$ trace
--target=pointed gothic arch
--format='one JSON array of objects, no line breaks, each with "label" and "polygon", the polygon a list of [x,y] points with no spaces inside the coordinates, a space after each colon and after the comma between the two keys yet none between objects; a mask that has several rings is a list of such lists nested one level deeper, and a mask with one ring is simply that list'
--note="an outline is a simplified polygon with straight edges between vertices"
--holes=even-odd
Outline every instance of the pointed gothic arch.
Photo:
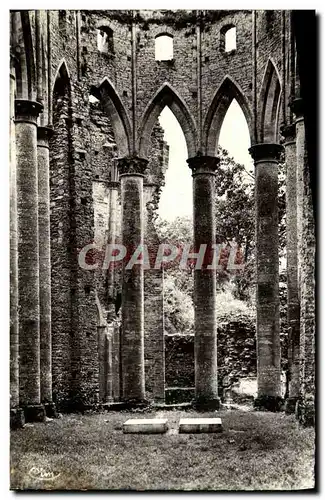
[{"label": "pointed gothic arch", "polygon": [[278,136],[279,114],[279,108],[281,96],[281,86],[279,73],[274,62],[270,58],[267,63],[263,78],[258,101],[257,114],[257,121],[258,125],[257,129],[258,133],[258,142],[262,143],[265,142],[277,142]]},{"label": "pointed gothic arch", "polygon": [[[71,106],[71,84],[70,75],[67,64],[63,57],[59,64],[53,80],[52,97],[52,116],[54,111],[54,105],[53,105],[57,95],[61,95],[61,96],[65,95],[69,97],[70,104]],[[52,118],[53,121],[53,115]]]},{"label": "pointed gothic arch", "polygon": [[218,145],[220,133],[224,118],[233,99],[236,100],[244,114],[252,143],[253,140],[252,121],[252,113],[248,102],[238,84],[228,75],[224,79],[219,87],[216,91],[209,109],[207,113],[203,128],[203,142],[205,149],[205,154],[212,156],[215,156]]},{"label": "pointed gothic arch", "polygon": [[89,92],[101,101],[111,121],[114,133],[115,140],[117,145],[118,151],[121,156],[128,156],[131,152],[131,144],[130,140],[132,135],[130,121],[126,110],[122,102],[122,101],[113,85],[106,76],[102,81],[99,86],[92,86]]},{"label": "pointed gothic arch", "polygon": [[67,64],[64,57],[60,62],[59,64],[53,80],[54,84],[53,85],[53,91],[59,77],[65,80],[70,82],[70,74]]},{"label": "pointed gothic arch", "polygon": [[157,121],[160,114],[165,107],[168,106],[175,116],[179,123],[185,137],[189,157],[195,156],[197,147],[197,134],[195,122],[186,104],[169,83],[164,83],[156,93],[148,105],[143,115],[140,126],[138,130],[138,148],[140,156],[145,158],[147,157],[151,134],[154,126]]}]

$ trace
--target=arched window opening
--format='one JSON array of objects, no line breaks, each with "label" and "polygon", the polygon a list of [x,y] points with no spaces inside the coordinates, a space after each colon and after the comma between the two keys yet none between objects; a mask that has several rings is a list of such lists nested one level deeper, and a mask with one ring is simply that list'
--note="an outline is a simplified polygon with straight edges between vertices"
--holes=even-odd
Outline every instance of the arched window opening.
[{"label": "arched window opening", "polygon": [[265,13],[266,28],[267,32],[272,33],[272,29],[275,21],[275,11],[273,10],[266,10]]},{"label": "arched window opening", "polygon": [[233,50],[236,50],[236,29],[235,27],[231,27],[225,34],[225,52],[229,52]]},{"label": "arched window opening", "polygon": [[89,94],[89,103],[94,104],[95,104],[99,103],[99,99],[94,96],[95,95]]},{"label": "arched window opening", "polygon": [[233,51],[236,50],[237,46],[236,39],[236,27],[232,26],[226,26],[222,28],[220,36],[220,50],[223,52],[228,53]]},{"label": "arched window opening", "polygon": [[164,34],[166,35],[160,35],[156,37],[155,42],[155,60],[158,61],[165,61],[172,60],[173,58],[173,37],[170,35],[168,35]]},{"label": "arched window opening", "polygon": [[102,27],[100,27],[97,31],[97,44],[99,52],[107,54],[114,54],[114,49],[113,30],[110,28],[106,26]]}]

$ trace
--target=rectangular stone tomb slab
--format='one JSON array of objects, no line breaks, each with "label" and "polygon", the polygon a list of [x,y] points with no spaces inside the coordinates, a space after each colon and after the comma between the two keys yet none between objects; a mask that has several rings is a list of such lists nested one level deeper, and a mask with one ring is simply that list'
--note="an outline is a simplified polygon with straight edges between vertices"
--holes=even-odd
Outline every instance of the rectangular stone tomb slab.
[{"label": "rectangular stone tomb slab", "polygon": [[165,433],[168,429],[168,423],[167,419],[131,419],[126,421],[123,425],[123,433],[146,434],[150,434]]},{"label": "rectangular stone tomb slab", "polygon": [[222,423],[221,418],[184,418],[180,419],[179,426],[179,433],[216,433],[222,431]]}]

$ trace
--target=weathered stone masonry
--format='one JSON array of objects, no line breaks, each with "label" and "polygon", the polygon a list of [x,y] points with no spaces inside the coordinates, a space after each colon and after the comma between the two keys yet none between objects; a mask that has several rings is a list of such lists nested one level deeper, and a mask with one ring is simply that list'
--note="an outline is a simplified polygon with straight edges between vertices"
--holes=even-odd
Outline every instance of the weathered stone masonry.
[{"label": "weathered stone masonry", "polygon": [[[155,214],[167,164],[168,150],[156,120],[166,104],[173,111],[184,132],[194,184],[195,243],[213,244],[215,239],[213,217],[213,167],[218,168],[216,154],[221,125],[232,99],[236,99],[246,116],[256,168],[257,358],[259,404],[274,409],[279,397],[279,373],[280,361],[277,233],[277,167],[282,133],[287,167],[288,303],[290,330],[289,346],[291,382],[287,411],[296,411],[302,423],[314,423],[315,329],[314,263],[315,237],[308,162],[305,148],[304,109],[301,99],[292,12],[288,11],[16,11],[11,13],[10,160],[10,263],[11,413],[13,425],[22,425],[22,408],[28,420],[41,420],[58,409],[81,409],[120,400],[139,402],[147,399],[165,401],[163,302],[163,273],[139,269],[133,275],[128,269],[101,269],[102,254],[88,252],[88,269],[80,268],[77,256],[86,245],[126,241],[136,246],[144,237],[154,247],[159,244],[154,227]],[[196,406],[218,406],[216,321],[214,316],[215,298],[215,275],[205,268],[196,272],[195,284]],[[173,37],[173,60],[155,61],[155,38],[163,33]],[[236,49],[226,51],[225,38],[228,28],[236,27]],[[139,173],[129,170],[139,163],[148,167]],[[295,124],[295,137],[288,134],[288,126]]]}]

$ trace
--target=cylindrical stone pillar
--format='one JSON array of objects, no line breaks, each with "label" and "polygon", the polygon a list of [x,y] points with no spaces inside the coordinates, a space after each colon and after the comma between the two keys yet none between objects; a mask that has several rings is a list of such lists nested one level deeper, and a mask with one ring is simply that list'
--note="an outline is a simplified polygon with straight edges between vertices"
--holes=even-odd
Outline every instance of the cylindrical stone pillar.
[{"label": "cylindrical stone pillar", "polygon": [[256,325],[257,335],[257,372],[258,396],[255,402],[256,406],[271,410],[278,410],[281,398],[281,356],[279,326],[279,262],[278,247],[279,243],[278,234],[278,162],[284,147],[278,144],[269,144],[265,143],[252,146],[249,151],[254,160],[255,166],[255,197],[256,219],[256,307],[257,321]]},{"label": "cylindrical stone pillar", "polygon": [[18,249],[17,226],[17,194],[16,171],[16,159],[15,120],[15,94],[16,84],[15,79],[14,58],[11,54],[10,77],[10,116],[9,123],[10,145],[9,157],[10,165],[10,420],[12,428],[22,427],[24,422],[23,412],[19,407],[19,326],[18,303]]},{"label": "cylindrical stone pillar", "polygon": [[118,165],[120,175],[121,187],[122,217],[122,242],[127,252],[127,257],[123,264],[122,291],[122,334],[121,338],[122,366],[122,399],[130,404],[138,404],[145,401],[144,340],[144,291],[143,264],[132,265],[131,259],[137,249],[143,245],[143,182],[144,174],[148,160],[136,157],[127,157],[119,160]]},{"label": "cylindrical stone pillar", "polygon": [[194,270],[194,289],[195,335],[194,347],[195,355],[195,407],[200,410],[218,409],[220,404],[218,396],[217,365],[217,338],[216,315],[216,270],[209,268],[213,261],[214,247],[216,240],[215,207],[215,171],[219,162],[219,158],[206,156],[197,156],[187,160],[192,171],[193,181],[194,227],[194,253],[199,252],[201,245],[206,245],[205,257],[201,266]]},{"label": "cylindrical stone pillar", "polygon": [[19,289],[19,312],[20,316],[19,327],[20,377],[20,402],[25,411],[26,420],[32,421],[37,420],[42,421],[45,417],[45,410],[40,398],[40,352],[39,307],[39,250],[38,227],[38,186],[37,163],[37,118],[43,107],[37,102],[26,100],[15,100],[15,108],[17,171],[17,198],[18,220],[18,267]]},{"label": "cylindrical stone pillar", "polygon": [[305,129],[302,105],[302,99],[298,98],[291,103],[291,107],[295,115],[296,141],[296,187],[297,209],[297,248],[298,254],[297,258],[298,270],[298,283],[301,283],[302,254],[303,242],[303,210],[304,188],[304,176],[305,154]]},{"label": "cylindrical stone pillar", "polygon": [[289,391],[288,398],[286,402],[286,413],[294,413],[299,394],[299,390],[300,338],[300,309],[298,293],[297,243],[297,163],[296,158],[295,125],[291,124],[282,128],[281,132],[284,138],[286,173],[286,234],[287,256],[287,309],[288,331],[288,361]]},{"label": "cylindrical stone pillar", "polygon": [[112,402],[113,400],[113,356],[112,352],[113,346],[114,322],[110,322],[107,326],[106,330],[105,347],[105,402]]},{"label": "cylindrical stone pillar", "polygon": [[38,127],[37,131],[38,187],[38,218],[39,240],[39,292],[40,314],[40,369],[41,401],[44,405],[48,416],[55,416],[55,408],[52,399],[52,357],[51,324],[51,284],[50,239],[50,209],[49,164],[49,139],[53,132],[51,128],[45,127]]},{"label": "cylindrical stone pillar", "polygon": [[[114,286],[115,276],[114,265],[111,264],[107,271],[107,333],[105,345],[105,379],[106,389],[105,394],[106,402],[110,402],[113,401],[113,342],[116,317],[115,304],[115,291]],[[117,180],[117,170],[115,165],[112,166],[111,180],[108,185],[109,189],[109,209],[108,232],[108,239],[107,243],[111,245],[115,245],[116,237],[117,211],[117,204],[119,184]]]},{"label": "cylindrical stone pillar", "polygon": [[[117,205],[119,182],[113,180],[108,183],[109,191],[109,209],[108,232],[108,239],[107,243],[111,245],[115,245],[116,235],[117,211]],[[107,321],[110,322],[114,321],[116,317],[115,306],[114,283],[114,266],[111,264],[107,270]]]},{"label": "cylindrical stone pillar", "polygon": [[315,252],[315,234],[310,182],[308,159],[305,142],[305,132],[303,100],[300,98],[292,100],[291,107],[295,115],[296,135],[297,186],[297,211],[298,285],[300,308],[300,374],[299,397],[297,408],[297,415],[301,423],[305,425],[315,425],[315,277],[314,272]]}]

